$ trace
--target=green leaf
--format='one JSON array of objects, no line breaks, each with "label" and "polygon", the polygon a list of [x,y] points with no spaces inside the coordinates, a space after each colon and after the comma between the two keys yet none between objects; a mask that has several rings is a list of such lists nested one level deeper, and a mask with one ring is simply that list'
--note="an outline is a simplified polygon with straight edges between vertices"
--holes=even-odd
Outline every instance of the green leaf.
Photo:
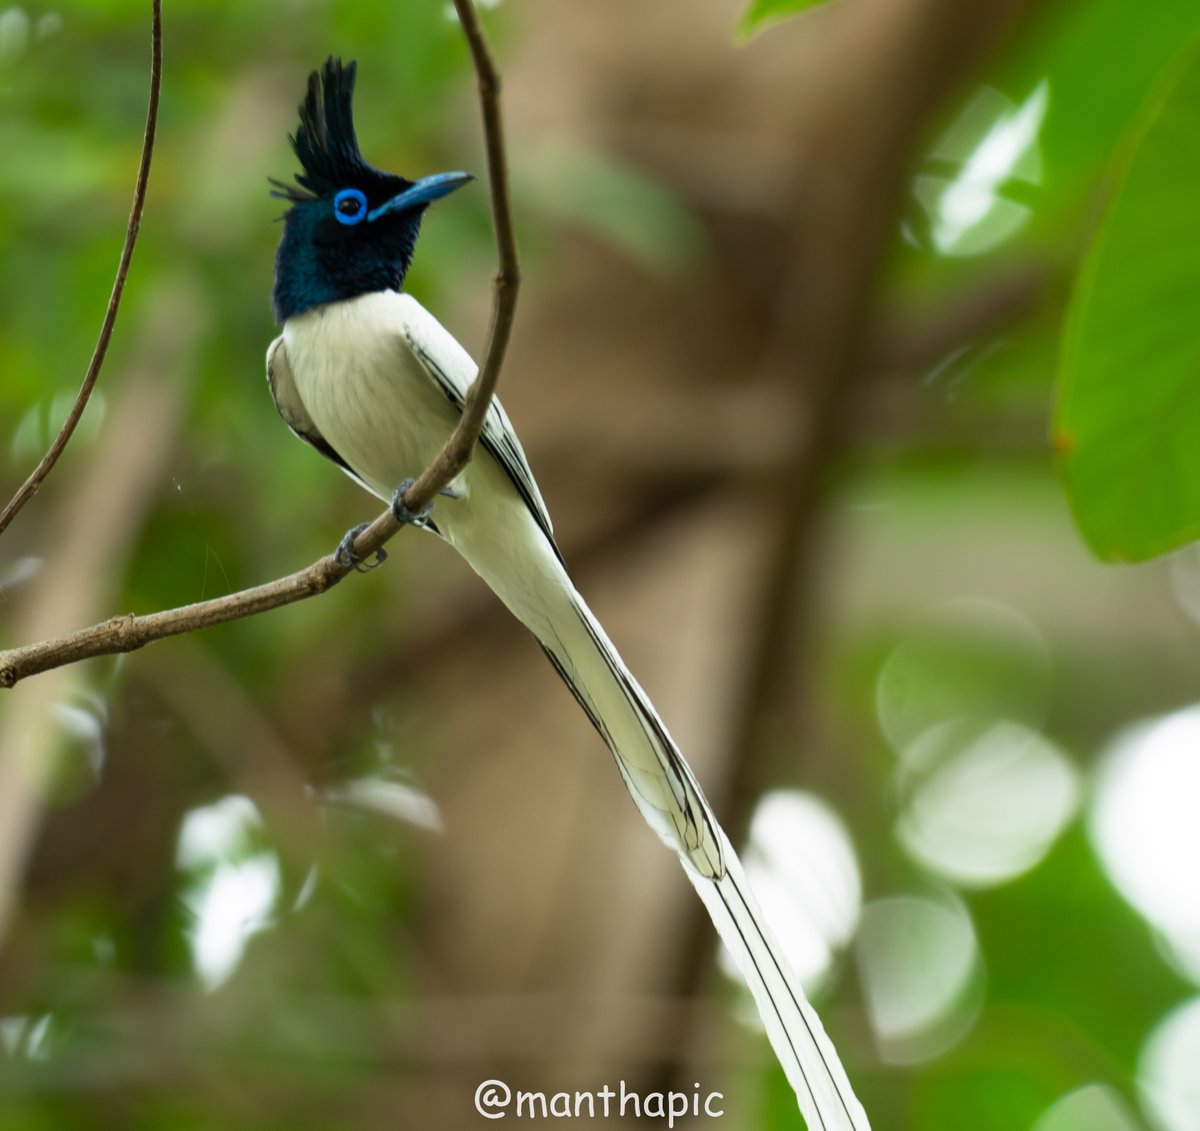
[{"label": "green leaf", "polygon": [[827,0],[751,0],[738,23],[735,37],[740,42],[746,42],[768,25],[798,14],[827,2]]},{"label": "green leaf", "polygon": [[1200,40],[1190,48],[1142,113],[1117,167],[1111,199],[1077,277],[1064,331],[1059,397],[1053,432],[1060,473],[1079,527],[1095,554],[1109,560],[1142,560],[1200,538],[1200,166]]}]

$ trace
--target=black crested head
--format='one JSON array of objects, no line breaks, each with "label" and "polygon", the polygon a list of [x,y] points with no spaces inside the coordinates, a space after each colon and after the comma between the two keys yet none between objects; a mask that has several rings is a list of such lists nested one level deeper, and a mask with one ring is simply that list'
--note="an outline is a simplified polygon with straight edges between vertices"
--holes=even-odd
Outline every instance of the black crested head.
[{"label": "black crested head", "polygon": [[321,72],[310,73],[305,97],[299,108],[300,122],[298,129],[289,139],[303,170],[294,178],[302,191],[272,179],[277,191],[272,194],[296,202],[336,192],[341,188],[375,178],[399,181],[403,178],[391,178],[365,163],[359,148],[353,118],[353,98],[357,69],[355,60],[345,64],[331,56],[326,61]]},{"label": "black crested head", "polygon": [[276,258],[274,305],[278,323],[317,306],[380,290],[399,290],[409,267],[427,204],[471,179],[465,174],[442,174],[416,182],[374,168],[364,160],[357,142],[352,106],[357,64],[329,57],[320,71],[310,74],[305,97],[299,108],[300,126],[290,140],[301,167],[293,186],[272,179],[273,195],[291,203]]}]

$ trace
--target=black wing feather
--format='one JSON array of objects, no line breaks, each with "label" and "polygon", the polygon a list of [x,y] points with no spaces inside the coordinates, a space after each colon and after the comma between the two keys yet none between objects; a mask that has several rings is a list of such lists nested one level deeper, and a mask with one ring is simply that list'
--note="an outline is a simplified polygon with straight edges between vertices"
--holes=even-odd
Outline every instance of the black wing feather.
[{"label": "black wing feather", "polygon": [[[559,561],[564,561],[556,544],[549,516],[535,484],[531,469],[511,430],[503,426],[500,413],[494,403],[488,412],[480,438],[480,443],[499,463],[521,496],[543,532]],[[406,335],[406,340],[415,355],[452,405],[461,413],[465,405],[465,397],[429,353],[410,335]]]}]

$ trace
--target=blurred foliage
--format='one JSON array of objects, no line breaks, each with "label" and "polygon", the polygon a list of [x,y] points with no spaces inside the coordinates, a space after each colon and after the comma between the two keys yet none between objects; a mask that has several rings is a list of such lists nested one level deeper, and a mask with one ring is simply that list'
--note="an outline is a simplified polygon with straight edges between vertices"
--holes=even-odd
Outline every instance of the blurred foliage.
[{"label": "blurred foliage", "polygon": [[1062,376],[1055,432],[1065,482],[1080,526],[1096,554],[1114,560],[1140,560],[1195,540],[1200,533],[1200,453],[1195,442],[1200,429],[1200,340],[1195,333],[1195,312],[1200,301],[1200,221],[1194,198],[1200,179],[1200,150],[1194,130],[1200,115],[1200,48],[1194,47],[1140,116],[1111,190],[1112,199],[1081,269],[1064,338]]},{"label": "blurred foliage", "polygon": [[808,10],[828,0],[751,0],[740,18],[737,28],[737,35],[742,41],[747,39],[771,24]]},{"label": "blurred foliage", "polygon": [[[1097,1081],[1114,1091],[1137,1131],[1155,1119],[1139,1088],[1139,1060],[1155,1024],[1196,989],[1196,977],[1120,894],[1085,825],[1101,751],[1131,720],[1176,710],[1195,699],[1195,561],[1107,573],[1080,553],[1051,463],[1048,420],[1066,305],[1073,300],[1059,428],[1098,453],[1089,469],[1067,460],[1065,478],[1089,541],[1103,555],[1137,557],[1162,549],[1194,510],[1194,347],[1196,70],[1172,69],[1200,26],[1195,0],[1067,0],[1045,6],[932,127],[916,162],[883,281],[881,305],[903,323],[951,307],[959,295],[1031,263],[1045,281],[1022,318],[958,344],[908,383],[905,420],[856,436],[828,505],[839,535],[807,695],[827,757],[803,762],[804,787],[824,796],[850,826],[868,901],[902,894],[960,916],[978,953],[949,1012],[960,1026],[924,1058],[872,1028],[881,1000],[858,988],[870,954],[845,955],[819,1001],[835,1034],[858,1040],[846,1066],[878,1129],[1029,1131],[1065,1095]],[[424,544],[420,555],[393,554],[383,619],[379,586],[346,584],[329,597],[85,669],[43,841],[73,848],[39,855],[0,966],[0,1129],[321,1129],[402,1123],[396,1094],[431,1075],[411,1003],[421,995],[409,927],[440,895],[422,890],[421,782],[440,734],[415,690],[398,678],[336,735],[321,733],[324,703],[402,648],[424,581],[435,587],[445,560]],[[291,176],[287,139],[305,74],[331,52],[360,60],[361,146],[374,164],[415,174],[481,164],[470,68],[443,4],[169,0],[160,140],[126,307],[97,396],[60,470],[3,539],[4,640],[62,501],[98,446],[128,374],[147,370],[179,384],[185,421],[104,610],[155,610],[278,576],[328,550],[375,506],[286,432],[266,394],[261,357],[274,332],[269,303],[279,207],[265,178]],[[17,484],[55,431],[86,363],[109,290],[128,208],[146,98],[148,3],[70,0],[0,9],[0,197],[3,482]],[[710,265],[718,247],[703,210],[653,173],[589,137],[537,144],[515,170],[526,277],[553,291],[578,233],[670,286]],[[1040,816],[1037,858],[991,884],[970,884],[902,845],[901,830],[960,796],[975,773],[1012,802],[1010,825]],[[465,191],[426,227],[410,285],[474,349],[461,292],[486,293],[492,256],[485,193]],[[194,950],[201,909],[218,882],[243,886],[245,935],[223,982],[205,982]],[[794,1098],[778,1073],[754,1060],[726,1088],[763,1128],[795,1126]],[[503,63],[538,35],[515,2],[487,16]],[[182,829],[241,795],[210,855],[181,855]],[[809,3],[754,0],[741,20],[746,36]],[[1049,765],[1068,808],[1043,814],[1035,803]],[[1039,740],[1006,760],[986,743],[1015,729]],[[1187,488],[1168,517],[1153,505]],[[254,730],[260,709],[280,733]],[[1080,262],[1088,282],[1068,298]]]}]

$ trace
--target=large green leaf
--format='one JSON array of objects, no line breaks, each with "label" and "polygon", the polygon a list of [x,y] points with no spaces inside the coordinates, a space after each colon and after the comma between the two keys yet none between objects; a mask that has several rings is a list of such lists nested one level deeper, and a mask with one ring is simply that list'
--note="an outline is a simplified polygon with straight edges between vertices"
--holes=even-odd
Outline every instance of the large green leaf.
[{"label": "large green leaf", "polygon": [[1059,398],[1054,433],[1061,475],[1082,533],[1097,556],[1111,560],[1141,560],[1200,538],[1200,41],[1189,50],[1144,111],[1119,162],[1110,201],[1078,276],[1064,332]]}]

